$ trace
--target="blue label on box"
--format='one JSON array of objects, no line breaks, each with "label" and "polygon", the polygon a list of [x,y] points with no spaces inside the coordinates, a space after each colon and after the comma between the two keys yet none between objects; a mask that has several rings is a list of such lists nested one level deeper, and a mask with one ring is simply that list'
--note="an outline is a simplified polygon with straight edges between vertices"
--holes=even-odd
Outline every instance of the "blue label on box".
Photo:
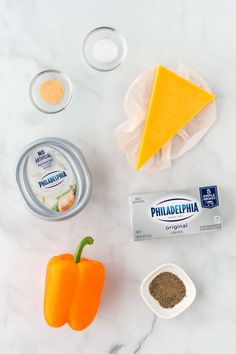
[{"label": "blue label on box", "polygon": [[210,209],[215,207],[219,205],[219,200],[218,195],[217,186],[209,186],[205,187],[199,187],[200,193],[201,204],[202,208],[208,208]]}]

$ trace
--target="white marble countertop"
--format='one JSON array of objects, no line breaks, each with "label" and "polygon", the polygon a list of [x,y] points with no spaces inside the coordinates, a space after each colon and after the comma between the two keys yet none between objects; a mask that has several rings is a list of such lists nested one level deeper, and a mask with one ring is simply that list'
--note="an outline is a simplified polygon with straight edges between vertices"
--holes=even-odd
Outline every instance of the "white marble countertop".
[{"label": "white marble countertop", "polygon": [[[0,144],[1,152],[0,193],[1,200],[0,233],[0,354],[129,354],[133,353],[146,354],[209,354],[234,353],[236,325],[236,288],[235,271],[236,267],[235,210],[234,200],[236,195],[235,183],[236,175],[234,152],[236,148],[235,138],[236,120],[236,44],[236,5],[234,1],[192,0],[187,1],[89,0],[0,1],[0,72],[1,114]],[[135,77],[147,67],[160,63],[174,69],[180,61],[199,72],[209,82],[217,97],[218,116],[216,124],[195,148],[174,163],[172,168],[156,174],[136,173],[128,165],[122,153],[118,151],[112,130],[124,120],[123,100],[126,90]],[[25,209],[14,181],[14,164],[18,153],[26,144],[39,137],[56,136],[70,140],[84,152],[93,177],[93,193],[89,204],[83,212],[70,220],[59,223],[50,223],[37,219]],[[132,240],[127,199],[129,193],[184,188],[206,184],[220,185],[225,227],[222,232],[206,235],[138,242]],[[97,243],[84,251],[87,256],[103,261],[107,270],[106,281],[99,313],[92,325],[84,332],[74,332],[66,326],[54,330],[45,324],[42,311],[45,271],[48,259],[54,255],[73,251],[79,240],[86,234],[94,235]],[[139,293],[140,283],[147,273],[164,262],[173,262],[183,267],[197,285],[197,299],[185,313],[169,321],[156,318],[143,302]],[[111,72],[103,73],[90,69],[82,58],[81,47],[84,36],[92,29],[104,25],[115,27],[125,36],[128,46],[128,55],[122,66]],[[60,69],[72,79],[76,92],[71,105],[64,112],[51,116],[38,112],[31,104],[28,93],[29,82],[35,74],[46,68]]]}]

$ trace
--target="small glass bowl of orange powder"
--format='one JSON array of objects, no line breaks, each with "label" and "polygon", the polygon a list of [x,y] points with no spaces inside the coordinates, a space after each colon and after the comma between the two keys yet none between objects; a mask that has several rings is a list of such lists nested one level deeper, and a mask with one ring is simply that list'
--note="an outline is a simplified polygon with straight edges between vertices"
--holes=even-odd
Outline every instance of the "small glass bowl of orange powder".
[{"label": "small glass bowl of orange powder", "polygon": [[70,80],[67,76],[56,70],[45,70],[36,75],[31,82],[30,87],[30,97],[33,104],[36,108],[42,112],[51,114],[53,113],[57,113],[63,110],[68,106],[71,101],[73,94],[73,88],[72,84]]}]

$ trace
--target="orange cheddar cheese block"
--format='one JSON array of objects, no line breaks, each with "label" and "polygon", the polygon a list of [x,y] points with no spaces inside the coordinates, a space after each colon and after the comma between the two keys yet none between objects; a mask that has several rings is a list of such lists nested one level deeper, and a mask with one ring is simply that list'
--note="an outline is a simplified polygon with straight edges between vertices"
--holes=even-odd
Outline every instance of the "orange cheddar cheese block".
[{"label": "orange cheddar cheese block", "polygon": [[208,104],[214,100],[214,95],[204,90],[162,66],[155,67],[154,77],[151,95],[147,111],[143,134],[139,150],[136,169],[139,169],[154,155],[181,129]]}]

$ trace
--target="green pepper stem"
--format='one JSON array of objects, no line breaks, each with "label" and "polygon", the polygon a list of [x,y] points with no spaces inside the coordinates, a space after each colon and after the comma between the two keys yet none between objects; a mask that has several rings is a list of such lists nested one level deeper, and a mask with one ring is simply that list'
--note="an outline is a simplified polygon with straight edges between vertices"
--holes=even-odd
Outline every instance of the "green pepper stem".
[{"label": "green pepper stem", "polygon": [[87,244],[92,245],[94,243],[94,239],[92,237],[88,236],[87,236],[83,238],[77,247],[74,254],[74,261],[75,263],[79,263],[81,258],[81,256],[83,249]]}]

